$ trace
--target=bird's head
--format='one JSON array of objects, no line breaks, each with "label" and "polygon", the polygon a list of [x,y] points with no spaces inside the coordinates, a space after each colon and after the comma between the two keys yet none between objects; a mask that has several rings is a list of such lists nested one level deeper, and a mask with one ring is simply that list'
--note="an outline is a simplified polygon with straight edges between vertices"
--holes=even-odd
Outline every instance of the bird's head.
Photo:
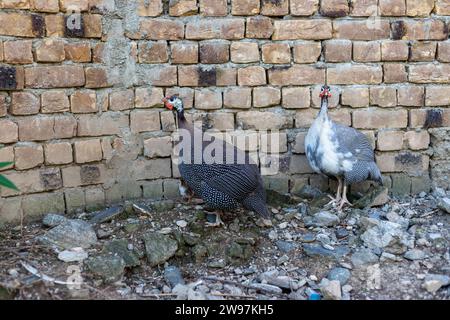
[{"label": "bird's head", "polygon": [[329,86],[325,85],[323,86],[322,86],[320,94],[320,98],[330,98],[331,96],[331,90]]},{"label": "bird's head", "polygon": [[180,114],[183,113],[184,110],[183,103],[182,99],[176,94],[175,95],[169,96],[162,99],[162,100],[164,104],[167,109],[171,110]]}]

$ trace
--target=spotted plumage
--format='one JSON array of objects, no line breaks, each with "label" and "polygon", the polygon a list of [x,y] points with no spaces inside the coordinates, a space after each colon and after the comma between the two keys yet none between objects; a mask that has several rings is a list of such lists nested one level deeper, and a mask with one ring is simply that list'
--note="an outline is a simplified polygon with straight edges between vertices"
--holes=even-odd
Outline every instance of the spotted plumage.
[{"label": "spotted plumage", "polygon": [[[210,208],[218,210],[224,210],[228,211],[237,208],[241,203],[246,209],[254,211],[267,219],[270,215],[266,205],[266,194],[257,164],[252,161],[249,154],[232,146],[225,142],[220,142],[223,147],[223,153],[222,163],[210,163],[202,157],[200,163],[196,159],[195,148],[192,142],[190,146],[190,152],[180,152],[180,162],[178,166],[181,176],[185,182],[196,195],[201,197]],[[201,129],[191,125],[185,120],[182,101],[179,97],[173,96],[164,99],[166,107],[172,110],[176,111],[179,128],[185,129],[190,133],[191,137],[202,134]],[[201,150],[205,150],[210,143],[214,143],[216,138],[203,140],[211,142],[203,142]],[[232,158],[228,153],[224,150],[232,150]],[[244,163],[239,162],[238,159],[245,159]]]},{"label": "spotted plumage", "polygon": [[[348,201],[346,197],[347,186],[351,184],[367,180],[371,180],[376,181],[382,184],[382,179],[380,171],[375,162],[374,153],[368,138],[362,133],[353,128],[344,126],[336,123],[329,119],[327,111],[328,107],[329,87],[324,86],[321,92],[322,104],[319,114],[311,126],[305,139],[306,154],[309,162],[314,171],[332,178],[336,178],[339,183],[338,191],[336,197],[336,201],[340,201],[340,209]],[[343,185],[343,190],[342,199],[340,193]]]}]

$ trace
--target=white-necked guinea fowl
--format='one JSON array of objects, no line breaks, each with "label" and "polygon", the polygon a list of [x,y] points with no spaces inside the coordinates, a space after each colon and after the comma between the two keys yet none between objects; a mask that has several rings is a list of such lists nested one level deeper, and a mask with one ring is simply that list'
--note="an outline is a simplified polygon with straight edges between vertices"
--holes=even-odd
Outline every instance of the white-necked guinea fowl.
[{"label": "white-necked guinea fowl", "polygon": [[336,198],[332,198],[337,205],[340,211],[345,204],[351,205],[347,198],[347,189],[350,184],[370,180],[375,181],[382,185],[382,177],[379,169],[375,162],[374,152],[368,139],[364,134],[353,128],[336,123],[329,118],[328,113],[328,98],[331,97],[330,88],[327,86],[323,86],[320,93],[321,103],[321,110],[308,131],[305,140],[306,155],[310,165],[314,171],[321,174],[338,180],[338,187]]},{"label": "white-necked guinea fowl", "polygon": [[[201,137],[206,134],[202,132],[202,129],[189,123],[186,119],[184,113],[183,101],[177,94],[163,99],[166,108],[175,112],[179,131],[183,131],[180,135],[185,140],[184,133],[189,135],[189,147],[180,149],[178,168],[181,176],[184,181],[195,194],[203,199],[209,208],[220,212],[216,212],[216,223],[207,223],[208,226],[217,226],[223,224],[220,218],[221,212],[235,209],[241,204],[247,209],[255,212],[265,219],[269,218],[270,214],[266,204],[266,194],[257,163],[253,162],[249,154],[224,141],[208,136],[208,139],[202,139],[194,144],[194,137]],[[216,159],[223,160],[211,162],[211,159],[206,159],[204,155],[212,143],[220,144],[222,148],[222,156],[217,150],[213,152],[213,156],[217,155]],[[201,159],[194,150],[201,147]]]}]

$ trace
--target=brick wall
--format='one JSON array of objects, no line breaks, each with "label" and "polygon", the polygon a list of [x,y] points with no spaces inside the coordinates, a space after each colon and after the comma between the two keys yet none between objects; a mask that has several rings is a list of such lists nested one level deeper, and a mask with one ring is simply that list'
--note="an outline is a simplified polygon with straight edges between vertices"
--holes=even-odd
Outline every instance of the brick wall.
[{"label": "brick wall", "polygon": [[[450,43],[449,39],[450,0],[148,0],[132,1],[116,0],[0,0],[0,145],[0,161],[14,161],[16,165],[1,172],[17,184],[21,192],[1,189],[0,220],[8,221],[52,211],[92,210],[124,199],[174,197],[177,193],[177,171],[170,161],[170,135],[174,128],[174,116],[161,105],[163,95],[180,93],[189,112],[218,129],[281,129],[283,173],[265,177],[268,187],[283,192],[296,192],[306,183],[326,188],[332,183],[312,173],[305,158],[303,140],[307,130],[318,110],[320,86],[326,82],[333,87],[331,116],[337,121],[364,131],[372,140],[379,166],[394,193],[428,191],[430,184],[430,166],[433,162],[429,131],[423,126],[450,127]],[[440,174],[450,171],[438,165]],[[365,190],[366,183],[354,187]]]}]

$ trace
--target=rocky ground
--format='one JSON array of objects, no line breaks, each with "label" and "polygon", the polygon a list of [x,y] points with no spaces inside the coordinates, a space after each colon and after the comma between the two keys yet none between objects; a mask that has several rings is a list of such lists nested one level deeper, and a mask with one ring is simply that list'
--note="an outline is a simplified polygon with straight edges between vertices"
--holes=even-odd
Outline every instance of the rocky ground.
[{"label": "rocky ground", "polygon": [[167,200],[150,203],[135,201],[94,213],[80,213],[71,217],[48,214],[41,222],[3,230],[0,234],[0,298],[29,299],[297,299],[449,299],[450,295],[450,194],[438,189],[432,194],[425,194],[403,199],[387,199],[385,190],[379,189],[354,203],[355,207],[340,213],[326,204],[329,199],[319,191],[306,186],[298,199],[270,192],[269,197],[273,214],[272,222],[262,221],[252,213],[242,210],[223,216],[225,227],[207,228],[204,223],[215,218],[200,204],[189,204]]}]

